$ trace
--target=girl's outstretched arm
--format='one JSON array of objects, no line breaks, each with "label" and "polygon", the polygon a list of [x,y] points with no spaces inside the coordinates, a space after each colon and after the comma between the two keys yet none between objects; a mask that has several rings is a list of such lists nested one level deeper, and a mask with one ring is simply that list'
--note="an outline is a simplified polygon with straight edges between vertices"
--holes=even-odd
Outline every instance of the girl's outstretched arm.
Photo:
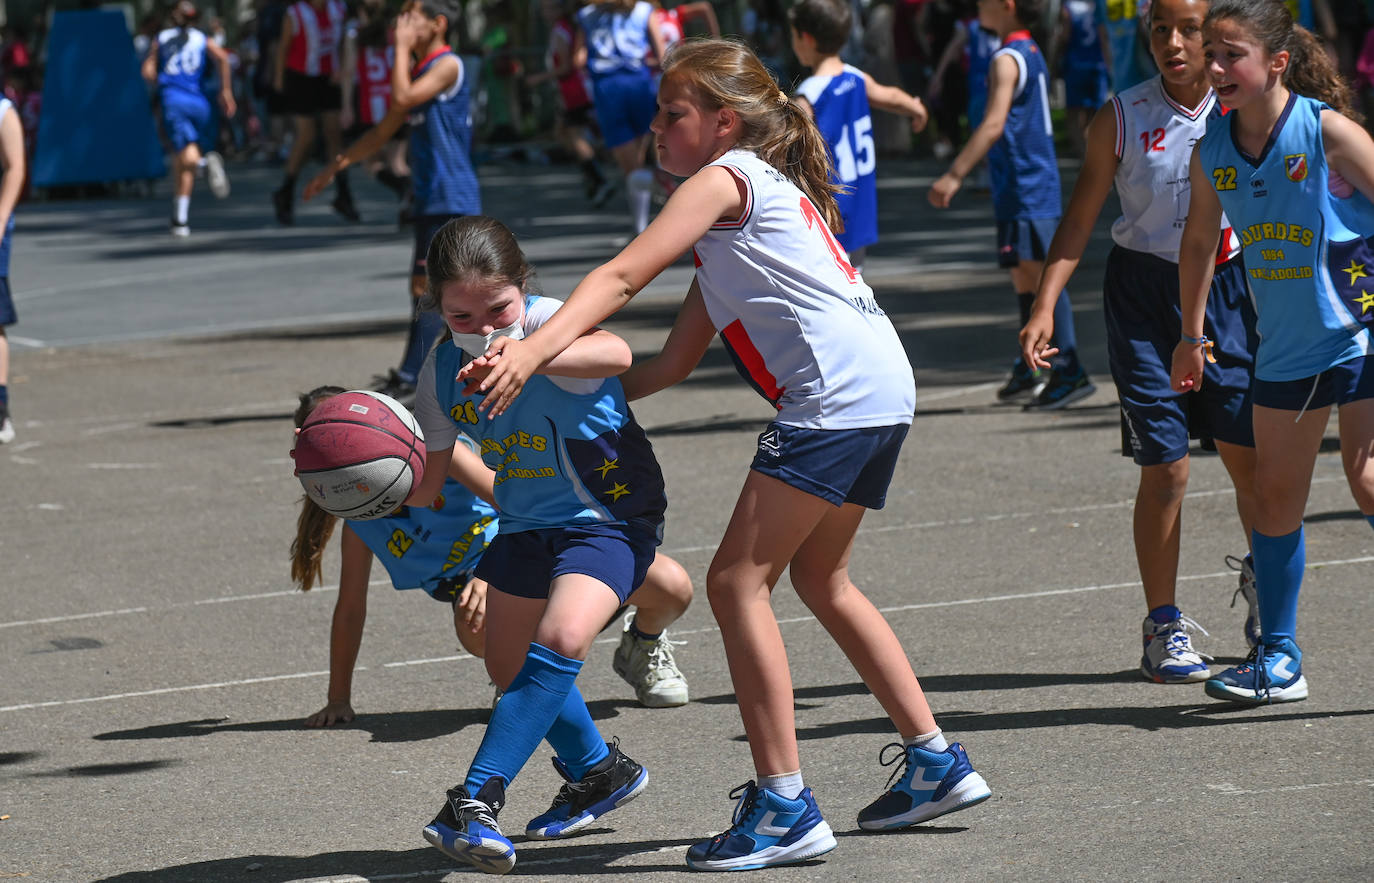
[{"label": "girl's outstretched arm", "polygon": [[448,476],[454,478],[468,490],[489,504],[495,507],[494,492],[494,472],[482,460],[479,455],[460,439],[460,443],[454,446],[448,468]]},{"label": "girl's outstretched arm", "polygon": [[[1222,208],[1209,176],[1202,170],[1199,147],[1195,147],[1190,162],[1190,207],[1179,250],[1180,299],[1182,316],[1182,335],[1195,340],[1205,336],[1205,309],[1213,275],[1221,231]],[[1172,389],[1179,392],[1196,391],[1202,387],[1205,346],[1180,340],[1173,354],[1170,382]]]},{"label": "girl's outstretched arm", "polygon": [[1030,320],[1020,334],[1023,362],[1030,368],[1050,368],[1048,357],[1055,354],[1048,346],[1054,331],[1053,310],[1061,291],[1065,288],[1083,255],[1102,207],[1112,187],[1119,161],[1115,154],[1117,134],[1116,114],[1110,101],[1099,109],[1088,127],[1085,158],[1067,208],[1050,244],[1038,286]]},{"label": "girl's outstretched arm", "polygon": [[686,378],[697,365],[714,337],[716,331],[705,308],[698,282],[694,280],[665,343],[660,353],[630,367],[620,378],[627,401],[633,401],[676,384]]},{"label": "girl's outstretched arm", "polygon": [[1321,113],[1322,136],[1329,166],[1369,200],[1374,201],[1374,142],[1369,133],[1358,124],[1334,110],[1326,110]]},{"label": "girl's outstretched arm", "polygon": [[450,463],[454,453],[455,446],[440,450],[427,450],[422,479],[419,485],[413,488],[405,501],[405,505],[420,506],[427,506],[431,504],[440,490],[448,473]]},{"label": "girl's outstretched arm", "polygon": [[306,727],[320,727],[353,721],[355,714],[351,706],[351,680],[362,638],[366,618],[368,582],[373,555],[360,537],[345,523],[342,529],[340,582],[331,625],[330,650],[330,672],[326,706],[310,716],[304,722]]},{"label": "girl's outstretched arm", "polygon": [[745,202],[743,187],[731,172],[719,166],[708,166],[690,177],[674,193],[654,221],[617,256],[588,274],[554,315],[544,325],[523,341],[504,337],[494,342],[487,355],[501,354],[478,390],[487,394],[482,406],[493,416],[501,414],[521,390],[529,377],[585,332],[625,305],[635,294],[694,245],[718,221],[739,217]]}]

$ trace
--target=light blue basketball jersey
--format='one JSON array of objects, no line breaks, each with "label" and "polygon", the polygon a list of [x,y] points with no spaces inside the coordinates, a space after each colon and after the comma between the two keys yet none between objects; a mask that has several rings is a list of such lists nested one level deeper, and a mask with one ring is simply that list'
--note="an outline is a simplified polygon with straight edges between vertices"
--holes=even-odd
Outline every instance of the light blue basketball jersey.
[{"label": "light blue basketball jersey", "polygon": [[158,86],[165,98],[169,91],[190,93],[196,96],[201,96],[201,80],[204,72],[206,55],[206,35],[195,28],[168,28],[160,32],[157,37]]},{"label": "light blue basketball jersey", "polygon": [[844,232],[836,234],[837,241],[850,253],[877,241],[876,153],[869,106],[863,73],[846,64],[844,71],[835,77],[811,76],[800,84],[796,92],[811,104],[817,125],[830,148],[836,182],[846,188],[835,197],[844,222]]},{"label": "light blue basketball jersey", "polygon": [[421,588],[433,595],[444,580],[466,576],[474,569],[484,550],[497,533],[498,523],[496,510],[453,478],[447,478],[438,496],[429,507],[403,507],[399,514],[372,520],[350,520],[346,523],[364,542],[386,569],[396,589]]},{"label": "light blue basketball jersey", "polygon": [[988,160],[995,215],[998,221],[1060,217],[1061,213],[1060,180],[1055,153],[1048,95],[1049,75],[1043,55],[1026,30],[1008,34],[1002,47],[993,55],[993,61],[1006,55],[1016,61],[1017,77],[1012,101],[1002,135],[989,150]]},{"label": "light blue basketball jersey", "polygon": [[650,3],[639,0],[628,14],[608,5],[592,4],[581,8],[575,16],[584,33],[587,56],[586,66],[589,73],[595,78],[611,74],[647,70],[645,59],[652,49],[648,28],[653,8]]},{"label": "light blue basketball jersey", "polygon": [[471,91],[466,64],[447,47],[420,62],[413,73],[416,80],[441,60],[451,57],[457,60],[459,73],[454,85],[411,111],[409,121],[411,126],[409,144],[416,214],[421,216],[474,215],[481,213],[480,188],[471,161],[472,122],[471,111]]},{"label": "light blue basketball jersey", "polygon": [[[477,441],[482,459],[496,471],[494,483],[502,533],[590,524],[638,524],[660,533],[666,504],[663,478],[649,441],[631,414],[618,378],[605,378],[591,393],[581,394],[562,389],[547,375],[533,375],[507,412],[493,418],[477,409],[481,397],[463,395],[463,387],[454,377],[469,358],[450,342],[442,342],[433,353],[435,391],[438,406],[464,435]],[[526,317],[545,299],[530,294],[526,301]]]},{"label": "light blue basketball jersey", "polygon": [[1200,160],[1242,245],[1261,340],[1256,357],[1255,375],[1266,382],[1306,379],[1341,363],[1374,352],[1370,329],[1374,314],[1374,208],[1359,194],[1341,202],[1330,196],[1320,117],[1325,104],[1293,93],[1259,158],[1247,156],[1235,143],[1232,127],[1235,113],[1213,120],[1200,144]]},{"label": "light blue basketball jersey", "polygon": [[1154,65],[1141,57],[1139,33],[1140,4],[1135,0],[1097,0],[1097,21],[1104,24],[1111,51],[1111,85],[1114,92],[1119,93],[1153,75]]}]

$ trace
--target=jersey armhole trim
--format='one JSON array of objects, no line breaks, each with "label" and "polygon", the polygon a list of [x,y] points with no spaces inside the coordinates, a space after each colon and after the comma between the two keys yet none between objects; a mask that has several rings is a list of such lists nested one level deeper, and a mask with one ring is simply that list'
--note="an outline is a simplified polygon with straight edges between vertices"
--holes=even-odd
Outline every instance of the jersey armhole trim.
[{"label": "jersey armhole trim", "polygon": [[724,169],[732,175],[736,180],[737,185],[743,185],[745,196],[745,203],[738,218],[717,222],[708,229],[715,231],[734,230],[741,230],[747,225],[751,218],[754,206],[754,196],[752,187],[748,177],[739,168],[726,164],[719,164],[719,167]]},{"label": "jersey armhole trim", "polygon": [[1116,123],[1116,133],[1114,153],[1118,161],[1122,160],[1124,156],[1125,132],[1124,110],[1119,94],[1111,99]]}]

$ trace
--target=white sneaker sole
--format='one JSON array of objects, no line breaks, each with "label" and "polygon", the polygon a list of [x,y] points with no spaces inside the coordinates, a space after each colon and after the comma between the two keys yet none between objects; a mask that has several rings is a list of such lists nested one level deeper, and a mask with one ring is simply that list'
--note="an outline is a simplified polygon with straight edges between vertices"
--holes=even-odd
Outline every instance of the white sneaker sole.
[{"label": "white sneaker sole", "polygon": [[441,833],[431,826],[426,826],[423,831],[423,836],[428,843],[454,860],[470,865],[485,872],[495,874],[504,874],[512,870],[516,862],[516,856],[513,849],[495,841],[483,840],[479,845],[465,849],[456,849],[456,843],[447,843]]},{"label": "white sneaker sole", "polygon": [[11,419],[7,417],[0,424],[0,444],[7,444],[13,441],[15,437],[15,431]]},{"label": "white sneaker sole", "polygon": [[805,861],[821,856],[833,850],[837,844],[832,831],[827,822],[821,821],[801,840],[787,846],[771,846],[750,854],[729,859],[698,861],[687,860],[688,866],[695,870],[722,871],[750,870]]},{"label": "white sneaker sole", "polygon": [[859,821],[860,828],[873,831],[901,829],[980,804],[990,798],[991,794],[989,787],[981,775],[971,771],[943,798],[938,802],[922,804],[906,814],[879,820]]},{"label": "white sneaker sole", "polygon": [[1308,685],[1304,676],[1300,675],[1297,681],[1285,688],[1268,690],[1267,695],[1258,695],[1250,690],[1230,686],[1217,681],[1209,680],[1205,686],[1205,692],[1211,697],[1244,704],[1253,705],[1298,701],[1308,699]]},{"label": "white sneaker sole", "polygon": [[222,199],[227,197],[230,192],[230,186],[227,174],[225,170],[222,158],[218,153],[213,151],[206,154],[206,173],[208,186],[215,197]]}]

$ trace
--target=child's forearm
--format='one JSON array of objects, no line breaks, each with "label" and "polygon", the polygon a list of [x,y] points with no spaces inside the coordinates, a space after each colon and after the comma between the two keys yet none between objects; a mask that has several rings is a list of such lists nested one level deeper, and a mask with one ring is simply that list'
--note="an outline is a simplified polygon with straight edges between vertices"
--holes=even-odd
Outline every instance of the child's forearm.
[{"label": "child's forearm", "polygon": [[992,146],[1001,137],[1003,130],[1003,123],[985,119],[976,130],[951,164],[947,173],[961,180],[965,178],[987,154]]},{"label": "child's forearm", "polygon": [[596,329],[576,339],[566,348],[547,362],[535,373],[567,377],[595,379],[620,375],[632,364],[632,354],[628,345],[619,336]]}]

